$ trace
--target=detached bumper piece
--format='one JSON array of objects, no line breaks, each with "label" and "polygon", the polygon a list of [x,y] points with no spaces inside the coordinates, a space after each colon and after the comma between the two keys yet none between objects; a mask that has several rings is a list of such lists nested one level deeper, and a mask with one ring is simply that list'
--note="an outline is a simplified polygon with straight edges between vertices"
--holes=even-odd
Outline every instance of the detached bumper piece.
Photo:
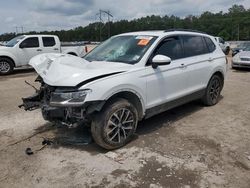
[{"label": "detached bumper piece", "polygon": [[36,109],[40,108],[41,104],[40,94],[37,93],[32,96],[26,98],[22,98],[23,104],[22,104],[17,107],[21,108],[24,108],[25,111],[32,111]]}]

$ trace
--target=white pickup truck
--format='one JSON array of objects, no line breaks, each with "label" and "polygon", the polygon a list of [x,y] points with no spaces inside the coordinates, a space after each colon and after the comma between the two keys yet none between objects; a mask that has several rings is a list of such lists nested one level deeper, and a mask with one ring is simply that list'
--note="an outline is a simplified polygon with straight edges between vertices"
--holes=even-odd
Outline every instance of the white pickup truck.
[{"label": "white pickup truck", "polygon": [[22,35],[16,37],[11,40],[4,46],[0,46],[0,75],[4,75],[12,73],[13,69],[17,67],[27,66],[30,59],[35,56],[44,53],[60,53],[69,54],[81,57],[86,54],[86,50],[85,46],[68,46],[62,47],[58,36],[52,35]]}]

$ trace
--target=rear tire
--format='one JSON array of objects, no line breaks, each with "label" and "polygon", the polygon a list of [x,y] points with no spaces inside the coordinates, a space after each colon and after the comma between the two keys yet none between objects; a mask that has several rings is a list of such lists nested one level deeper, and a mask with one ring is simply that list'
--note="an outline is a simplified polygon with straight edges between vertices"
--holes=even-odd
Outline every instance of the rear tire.
[{"label": "rear tire", "polygon": [[12,73],[14,68],[14,63],[9,58],[1,57],[0,60],[0,75],[7,75]]},{"label": "rear tire", "polygon": [[217,75],[213,75],[209,82],[207,87],[206,90],[205,94],[202,100],[203,100],[203,103],[208,106],[212,106],[218,103],[221,91],[223,87],[223,81],[221,77]]},{"label": "rear tire", "polygon": [[93,120],[91,126],[91,130],[92,136],[96,143],[100,146],[106,149],[111,150],[119,148],[125,145],[132,139],[137,127],[138,119],[138,113],[135,107],[128,101],[122,98],[118,98],[107,103],[102,110],[98,113],[94,115]]}]

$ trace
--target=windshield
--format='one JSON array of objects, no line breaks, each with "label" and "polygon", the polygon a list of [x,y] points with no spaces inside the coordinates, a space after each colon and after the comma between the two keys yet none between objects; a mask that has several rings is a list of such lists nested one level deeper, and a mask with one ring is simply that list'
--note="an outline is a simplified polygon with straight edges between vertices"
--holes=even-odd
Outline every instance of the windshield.
[{"label": "windshield", "polygon": [[113,37],[107,40],[101,44],[89,53],[84,57],[87,61],[103,61],[116,62],[120,62],[130,64],[134,64],[138,62],[140,60],[147,50],[152,44],[155,41],[156,37],[152,36],[142,36],[130,35],[128,36],[119,36]]},{"label": "windshield", "polygon": [[8,42],[7,43],[5,46],[10,47],[14,47],[19,41],[25,37],[26,36],[19,36],[14,38]]},{"label": "windshield", "polygon": [[243,51],[250,51],[250,46],[245,46],[247,47],[244,47]]}]

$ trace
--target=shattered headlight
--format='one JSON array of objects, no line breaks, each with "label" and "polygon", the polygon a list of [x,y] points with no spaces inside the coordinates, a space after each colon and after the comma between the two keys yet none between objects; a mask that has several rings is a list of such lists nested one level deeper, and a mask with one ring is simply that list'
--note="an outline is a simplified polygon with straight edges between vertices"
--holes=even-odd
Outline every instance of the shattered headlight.
[{"label": "shattered headlight", "polygon": [[82,90],[71,92],[61,92],[63,91],[58,92],[56,91],[51,94],[50,104],[56,106],[78,106],[83,104],[86,97],[89,92],[90,94],[91,90],[89,89],[84,89],[86,90]]}]

